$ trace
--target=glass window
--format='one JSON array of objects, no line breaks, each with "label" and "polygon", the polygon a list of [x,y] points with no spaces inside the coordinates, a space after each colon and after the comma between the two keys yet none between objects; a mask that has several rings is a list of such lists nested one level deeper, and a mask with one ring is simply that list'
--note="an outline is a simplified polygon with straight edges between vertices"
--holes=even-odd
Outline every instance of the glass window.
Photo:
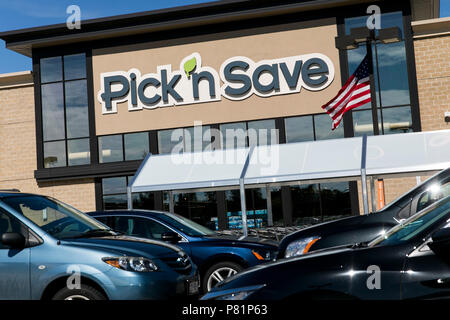
[{"label": "glass window", "polygon": [[54,142],[48,142],[44,143],[44,168],[61,167],[66,165],[66,158],[65,141],[58,141]]},{"label": "glass window", "polygon": [[285,120],[286,142],[290,143],[291,142],[295,142],[314,141],[314,134],[313,127],[312,116],[304,116],[302,117],[296,117],[286,118]]},{"label": "glass window", "polygon": [[116,234],[94,219],[67,205],[54,199],[36,195],[24,195],[20,196],[3,197],[1,200],[11,207],[16,211],[35,223],[43,230],[52,236],[58,239],[66,239],[82,237],[88,237],[89,233],[95,230],[96,234],[105,234],[114,235]]},{"label": "glass window", "polygon": [[183,129],[170,129],[168,130],[164,130],[158,131],[158,143],[159,153],[162,154],[172,153],[173,148],[181,143],[182,149],[183,147]]},{"label": "glass window", "polygon": [[184,149],[188,152],[202,151],[206,149],[207,147],[211,145],[211,132],[209,126],[199,126],[197,127],[190,127],[184,129],[184,141],[185,145]]},{"label": "glass window", "polygon": [[225,149],[242,148],[247,146],[246,122],[241,122],[237,123],[220,124],[220,130],[222,137],[222,141],[224,141],[222,148]]},{"label": "glass window", "polygon": [[86,57],[83,53],[64,56],[53,57],[40,59],[41,94],[42,116],[42,126],[44,149],[44,167],[81,165],[90,163],[90,146],[87,139],[78,138],[89,138],[89,123],[86,72]]},{"label": "glass window", "polygon": [[384,134],[403,133],[412,132],[412,126],[411,109],[408,105],[408,107],[382,108],[383,116],[383,122]]},{"label": "glass window", "polygon": [[54,82],[58,81],[62,81],[62,59],[59,55],[59,57],[55,57],[47,58],[40,59],[40,73],[41,83]]},{"label": "glass window", "polygon": [[106,210],[127,209],[127,195],[125,194],[121,194],[119,195],[112,195],[104,196],[103,199],[103,209]]},{"label": "glass window", "polygon": [[132,194],[133,208],[138,209],[154,210],[155,208],[154,201],[155,201],[153,192],[144,192],[140,193],[134,193]]},{"label": "glass window", "polygon": [[322,211],[323,221],[327,221],[340,218],[351,215],[351,205],[349,189],[349,182],[340,182],[336,183],[320,183],[320,192],[322,207]]},{"label": "glass window", "polygon": [[119,161],[123,161],[123,156],[122,135],[112,135],[110,136],[103,136],[98,138],[99,144],[99,159],[100,163],[114,162]]},{"label": "glass window", "polygon": [[79,79],[86,78],[86,58],[84,53],[80,54],[68,55],[64,56],[64,76],[65,80]]},{"label": "glass window", "polygon": [[312,184],[308,185],[296,185],[290,187],[292,202],[292,217],[293,225],[298,226],[304,226],[319,223],[322,221],[322,216],[320,206],[320,192],[318,184]]},{"label": "glass window", "polygon": [[217,215],[217,207],[216,192],[197,192],[195,193],[174,193],[174,211],[178,214],[187,218],[199,224],[216,231]]},{"label": "glass window", "polygon": [[[377,106],[381,108],[381,113],[383,117],[379,116],[378,119],[380,126],[385,130],[380,130],[380,134],[388,134],[412,131],[410,99],[405,43],[403,40],[399,42],[386,44],[379,42],[372,45],[372,48],[376,97]],[[359,128],[354,127],[355,136],[365,134],[373,134],[373,129],[369,129],[367,125],[372,123],[372,117],[367,113],[362,113],[356,114],[358,110],[367,109],[371,109],[371,104],[369,103],[360,107],[353,111],[354,125],[359,124]],[[399,27],[403,37],[403,19],[402,12],[392,12],[390,13],[383,13],[380,20],[382,28],[394,27]],[[362,45],[356,49],[348,50],[348,56],[349,74],[352,74],[362,60],[366,53],[366,45]],[[345,19],[346,34],[349,34],[351,28],[362,27],[366,25],[367,16],[362,16]],[[397,106],[406,106],[404,110],[400,111],[394,116],[395,111],[389,111],[385,110],[386,107]],[[393,117],[396,118],[394,123],[391,122]],[[410,123],[410,129],[407,129],[408,123]],[[385,116],[385,111],[387,111],[387,118]],[[392,124],[395,128],[390,129]]]},{"label": "glass window", "polygon": [[271,191],[272,211],[272,216],[273,226],[283,226],[285,225],[284,221],[282,205],[281,188],[282,187],[271,187]]},{"label": "glass window", "polygon": [[331,131],[332,123],[331,117],[327,114],[314,114],[315,136],[316,140],[334,139],[343,138],[344,136],[344,125],[342,120],[339,127]]},{"label": "glass window", "polygon": [[[11,216],[5,212],[3,212],[3,209],[0,209],[0,240],[4,233],[11,232],[21,233],[23,234],[22,226],[20,222],[15,218]],[[5,246],[0,242],[0,249],[9,249],[9,247]]]},{"label": "glass window", "polygon": [[42,108],[43,128],[43,137],[44,141],[64,139],[65,138],[64,117],[64,109],[63,90],[62,83],[52,83],[52,84],[41,85]]},{"label": "glass window", "polygon": [[90,163],[90,148],[89,139],[76,139],[74,140],[68,140],[67,144],[68,152],[68,162],[69,166],[76,165],[84,165]]},{"label": "glass window", "polygon": [[139,160],[144,159],[149,152],[149,136],[147,132],[140,133],[124,134],[125,154],[125,161],[134,160]]},{"label": "glass window", "polygon": [[[253,189],[245,189],[246,195],[247,223],[249,228],[259,228],[267,226],[267,194],[265,188],[257,188]],[[228,190],[225,192],[226,204],[226,208],[228,224],[229,229],[242,229],[242,216],[240,194],[240,190]]]},{"label": "glass window", "polygon": [[86,80],[80,80],[76,81],[65,82],[65,97],[66,111],[67,133],[67,138],[72,138],[89,137],[89,129],[88,106],[87,93]]},{"label": "glass window", "polygon": [[[365,134],[369,136],[374,134],[373,131],[372,110],[370,109],[368,110],[363,110],[355,111],[354,109],[352,116],[353,120],[354,132],[354,136],[356,137],[361,136]],[[381,113],[378,109],[379,129],[380,133],[382,133],[381,124]]]},{"label": "glass window", "polygon": [[278,144],[279,140],[278,134],[276,130],[275,124],[275,120],[260,120],[256,121],[251,121],[247,123],[248,127],[248,131],[249,143],[251,145],[261,145]]},{"label": "glass window", "polygon": [[162,234],[166,232],[171,232],[171,230],[163,225],[151,219],[140,217],[128,217],[122,216],[120,217],[114,217],[115,223],[115,230],[125,233],[126,235],[146,238],[151,239],[162,239]]},{"label": "glass window", "polygon": [[115,177],[111,178],[103,178],[102,181],[103,194],[106,195],[113,194],[126,193],[127,191],[127,181],[126,177]]}]

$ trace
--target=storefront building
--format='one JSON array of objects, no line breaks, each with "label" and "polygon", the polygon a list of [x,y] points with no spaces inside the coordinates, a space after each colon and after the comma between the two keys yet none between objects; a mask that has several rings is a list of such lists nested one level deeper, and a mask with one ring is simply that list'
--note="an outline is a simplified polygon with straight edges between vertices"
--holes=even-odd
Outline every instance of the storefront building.
[{"label": "storefront building", "polygon": [[[370,103],[344,115],[343,125],[331,132],[331,119],[320,107],[334,96],[365,55],[366,47],[361,46],[352,50],[336,49],[335,38],[348,34],[352,28],[366,26],[368,6],[375,4],[381,9],[381,28],[398,27],[402,34],[398,42],[372,44],[378,125],[380,134],[449,129],[444,113],[450,111],[450,19],[437,19],[439,1],[341,1],[226,1],[82,22],[81,30],[70,30],[64,25],[7,32],[0,35],[9,49],[33,58],[33,71],[0,76],[1,151],[0,166],[0,184],[2,189],[13,188],[52,196],[85,211],[126,208],[126,186],[147,154],[199,151],[212,148],[232,148],[271,143],[286,143],[350,137],[375,134]],[[246,195],[250,226],[267,226],[267,209],[271,210],[274,225],[302,225],[360,213],[359,185],[354,182],[329,182],[248,189]],[[174,193],[175,211],[202,224],[220,229],[233,228],[240,211],[239,190]],[[168,192],[133,194],[135,208],[169,210]],[[417,184],[416,177],[385,180],[386,203]]]}]

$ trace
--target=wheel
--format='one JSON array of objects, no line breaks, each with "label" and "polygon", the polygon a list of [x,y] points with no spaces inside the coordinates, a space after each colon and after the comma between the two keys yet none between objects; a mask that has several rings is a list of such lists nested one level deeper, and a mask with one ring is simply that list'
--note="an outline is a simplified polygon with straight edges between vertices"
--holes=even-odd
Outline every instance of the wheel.
[{"label": "wheel", "polygon": [[229,261],[225,261],[213,265],[207,270],[202,280],[202,286],[203,292],[207,292],[211,290],[216,284],[233,275],[243,270],[242,266],[236,263]]},{"label": "wheel", "polygon": [[70,289],[66,287],[61,289],[53,296],[52,300],[106,300],[106,297],[100,292],[96,289],[90,286],[82,284],[80,289]]}]

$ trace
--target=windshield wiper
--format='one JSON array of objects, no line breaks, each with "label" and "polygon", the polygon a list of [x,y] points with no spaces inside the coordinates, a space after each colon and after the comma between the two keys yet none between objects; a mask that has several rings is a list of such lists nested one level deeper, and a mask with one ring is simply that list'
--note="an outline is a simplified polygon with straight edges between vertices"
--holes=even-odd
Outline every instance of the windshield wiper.
[{"label": "windshield wiper", "polygon": [[90,229],[78,235],[69,238],[86,238],[98,236],[107,235],[117,235],[119,234],[110,229]]}]

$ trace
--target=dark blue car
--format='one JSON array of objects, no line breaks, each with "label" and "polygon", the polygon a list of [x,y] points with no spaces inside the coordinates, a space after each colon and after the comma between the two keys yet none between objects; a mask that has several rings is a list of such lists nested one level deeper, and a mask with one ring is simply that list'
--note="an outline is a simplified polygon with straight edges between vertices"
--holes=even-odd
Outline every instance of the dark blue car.
[{"label": "dark blue car", "polygon": [[207,292],[219,282],[233,275],[246,268],[260,264],[275,258],[278,247],[274,242],[248,238],[240,240],[232,236],[221,235],[182,216],[165,212],[141,210],[126,210],[122,211],[113,211],[93,212],[87,213],[117,231],[127,235],[171,242],[182,248],[199,268],[203,292]]}]

